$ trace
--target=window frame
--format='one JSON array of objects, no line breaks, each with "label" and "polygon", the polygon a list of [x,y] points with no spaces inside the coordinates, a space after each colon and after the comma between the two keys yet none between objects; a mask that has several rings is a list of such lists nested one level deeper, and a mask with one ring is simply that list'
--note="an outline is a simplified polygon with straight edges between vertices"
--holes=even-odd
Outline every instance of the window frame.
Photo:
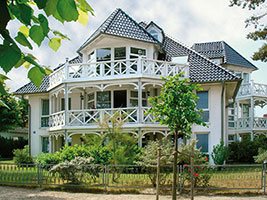
[{"label": "window frame", "polygon": [[[40,114],[40,128],[45,128],[49,127],[49,123],[50,111],[50,104],[49,99],[41,99],[41,103]],[[43,103],[44,101],[48,101],[48,114],[43,114]],[[44,123],[43,121],[44,119]]]},{"label": "window frame", "polygon": [[[210,121],[210,94],[209,90],[202,90],[204,91],[199,91],[196,93],[198,96],[199,97],[198,101],[199,101],[200,100],[200,96],[197,94],[202,93],[205,93],[203,92],[207,93],[207,102],[208,100],[207,104],[207,108],[198,107],[198,102],[197,103],[197,109],[204,111],[201,113],[202,118],[204,122],[209,123]],[[208,114],[208,120],[206,121],[204,120],[204,116],[203,118],[205,112],[209,113]]]},{"label": "window frame", "polygon": [[207,135],[207,151],[202,151],[202,150],[203,149],[201,145],[201,150],[200,149],[201,153],[205,154],[209,154],[210,139],[210,133],[208,132],[198,132],[200,133],[195,133],[195,139],[197,140],[196,147],[197,148],[199,149],[198,144],[198,136],[201,135]]}]

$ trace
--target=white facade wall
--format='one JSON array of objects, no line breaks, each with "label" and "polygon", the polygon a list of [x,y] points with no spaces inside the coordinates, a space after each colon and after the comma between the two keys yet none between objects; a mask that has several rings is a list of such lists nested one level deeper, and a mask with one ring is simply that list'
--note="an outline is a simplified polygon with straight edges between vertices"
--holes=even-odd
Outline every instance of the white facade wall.
[{"label": "white facade wall", "polygon": [[42,128],[41,125],[41,100],[44,99],[48,99],[48,94],[46,95],[41,95],[35,94],[37,95],[30,95],[29,98],[29,102],[31,109],[31,114],[30,118],[31,124],[30,123],[31,128],[30,137],[31,142],[30,140],[31,150],[31,155],[34,156],[38,155],[42,151],[41,138],[43,136],[48,136],[48,133],[47,128]]}]

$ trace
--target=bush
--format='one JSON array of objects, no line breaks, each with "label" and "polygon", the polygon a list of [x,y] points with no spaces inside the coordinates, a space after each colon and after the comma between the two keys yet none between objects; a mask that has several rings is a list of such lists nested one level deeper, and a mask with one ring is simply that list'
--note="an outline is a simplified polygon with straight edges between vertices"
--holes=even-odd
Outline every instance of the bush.
[{"label": "bush", "polygon": [[18,149],[14,150],[14,159],[13,157],[15,164],[19,165],[26,164],[33,164],[33,160],[31,156],[29,154],[29,146],[27,145],[22,149]]},{"label": "bush", "polygon": [[59,152],[54,152],[56,153],[42,153],[38,155],[35,161],[35,162],[43,168],[48,169],[50,169],[52,166],[61,162]]},{"label": "bush", "polygon": [[267,146],[266,145],[267,141],[267,137],[263,136],[261,136],[255,137],[253,141],[250,140],[250,136],[248,136],[242,138],[242,141],[238,142],[234,142],[229,144],[229,156],[227,162],[230,163],[235,163],[250,164],[255,163],[254,157],[258,155],[259,148],[267,150]]},{"label": "bush", "polygon": [[88,147],[83,145],[77,145],[77,144],[73,146],[64,146],[59,152],[60,161],[70,161],[77,157],[89,158],[91,155]]},{"label": "bush", "polygon": [[83,182],[83,178],[85,173],[90,175],[90,176],[94,181],[99,175],[99,166],[95,165],[92,165],[94,159],[90,157],[88,158],[77,157],[73,159],[73,160],[60,163],[52,167],[49,172],[53,174],[54,174],[58,173],[60,177],[61,178],[70,182],[73,184],[78,184]]},{"label": "bush", "polygon": [[99,145],[100,146],[96,145],[94,146],[90,146],[89,149],[90,156],[94,159],[94,164],[100,164],[105,165],[110,164],[110,160],[112,155],[110,150],[105,146]]},{"label": "bush", "polygon": [[263,162],[267,161],[267,150],[265,150],[261,148],[260,148],[258,152],[258,155],[256,156],[254,156],[255,162],[258,163],[262,164]]},{"label": "bush", "polygon": [[13,153],[15,149],[23,149],[24,146],[28,144],[28,141],[22,138],[20,138],[17,140],[13,140],[13,138],[7,138],[0,136],[0,157],[3,158],[11,158],[15,155]]},{"label": "bush", "polygon": [[228,147],[225,146],[222,140],[219,144],[213,146],[213,150],[211,155],[213,160],[216,165],[223,165],[224,163],[227,159],[229,155]]},{"label": "bush", "polygon": [[178,157],[179,163],[184,164],[184,170],[182,174],[184,183],[181,184],[184,186],[185,182],[190,183],[191,179],[191,176],[190,157],[193,156],[193,161],[194,165],[193,170],[194,182],[194,186],[202,187],[206,187],[209,185],[209,181],[211,177],[208,173],[208,160],[207,156],[202,154],[202,153],[199,149],[195,148],[196,146],[196,140],[191,140],[190,143],[186,144],[182,144],[180,148],[179,149],[179,155]]}]

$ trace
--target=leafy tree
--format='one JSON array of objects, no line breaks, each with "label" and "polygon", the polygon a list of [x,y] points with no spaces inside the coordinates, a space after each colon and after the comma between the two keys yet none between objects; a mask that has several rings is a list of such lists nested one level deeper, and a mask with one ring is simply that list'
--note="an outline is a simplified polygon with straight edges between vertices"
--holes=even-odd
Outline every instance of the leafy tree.
[{"label": "leafy tree", "polygon": [[[39,46],[40,46],[45,39],[49,40],[49,46],[56,52],[60,46],[63,39],[69,39],[66,35],[52,28],[49,23],[48,17],[51,17],[62,23],[66,22],[77,21],[81,22],[82,24],[86,24],[88,19],[88,13],[93,14],[93,10],[86,0],[2,0],[0,3],[0,33],[1,37],[0,41],[0,66],[6,74],[13,68],[17,68],[23,66],[30,70],[28,72],[28,77],[35,85],[39,86],[41,83],[45,75],[49,74],[52,71],[47,67],[41,66],[38,62],[34,55],[22,51],[21,47],[23,46],[33,51],[32,41]],[[8,22],[17,20],[21,25],[15,37],[11,36],[7,27]],[[0,74],[0,93],[6,93],[3,82],[9,78],[3,74]],[[4,104],[1,100],[1,105],[5,105]]]},{"label": "leafy tree", "polygon": [[182,77],[182,74],[178,74],[178,75],[170,77],[163,78],[164,82],[161,92],[159,96],[150,98],[149,101],[152,106],[149,112],[154,116],[155,116],[155,120],[159,122],[168,126],[171,131],[174,135],[174,147],[173,152],[174,156],[173,169],[173,177],[172,198],[176,200],[177,176],[177,161],[178,157],[177,153],[178,147],[178,138],[190,137],[193,124],[204,125],[200,113],[197,109],[197,103],[198,97],[195,92],[200,90],[200,85],[190,83],[190,80]]},{"label": "leafy tree", "polygon": [[259,50],[253,54],[253,60],[260,60],[264,62],[267,62],[267,42],[266,44],[267,38],[267,27],[266,20],[267,12],[266,7],[265,0],[230,0],[230,6],[240,6],[244,9],[246,8],[255,12],[252,16],[245,21],[246,25],[246,27],[250,25],[254,26],[255,30],[255,31],[248,34],[246,38],[251,39],[255,41],[260,40],[261,40],[265,43],[259,48]]},{"label": "leafy tree", "polygon": [[214,146],[213,147],[212,155],[211,155],[213,160],[216,165],[223,165],[224,163],[227,159],[229,155],[229,152],[228,147],[225,146],[223,141],[220,142],[220,143]]},{"label": "leafy tree", "polygon": [[4,131],[12,129],[16,127],[24,127],[26,126],[28,121],[27,116],[28,112],[27,101],[22,99],[17,98],[11,94],[6,94],[4,95],[0,94],[0,100],[4,101],[6,106],[2,107],[0,107],[0,122],[1,126],[0,127],[0,131]]}]

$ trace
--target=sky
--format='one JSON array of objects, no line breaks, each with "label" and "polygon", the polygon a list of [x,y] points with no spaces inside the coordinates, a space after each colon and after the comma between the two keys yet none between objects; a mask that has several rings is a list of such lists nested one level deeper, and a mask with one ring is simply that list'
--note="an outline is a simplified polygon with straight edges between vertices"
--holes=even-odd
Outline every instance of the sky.
[{"label": "sky", "polygon": [[[84,26],[76,22],[62,24],[49,17],[50,26],[68,35],[71,41],[64,40],[60,49],[56,53],[48,47],[48,41],[44,41],[40,48],[34,45],[34,51],[30,52],[36,56],[41,64],[55,68],[59,64],[64,62],[66,58],[72,58],[76,56],[76,51],[86,40],[116,8],[120,8],[138,22],[143,21],[149,22],[153,21],[159,25],[169,35],[187,45],[190,46],[197,42],[219,41],[223,40],[260,69],[253,73],[252,77],[255,82],[263,83],[267,84],[267,63],[252,61],[251,56],[264,42],[257,42],[246,39],[246,36],[253,28],[245,28],[245,20],[252,15],[250,11],[242,9],[239,7],[229,7],[229,0],[151,0],[91,0],[87,2],[95,9],[95,16],[90,16],[88,25]],[[12,92],[30,81],[27,78],[27,69],[21,68],[15,69],[7,74],[11,79],[6,83]],[[8,23],[8,27],[11,31],[14,35],[19,26],[17,22]]]}]

